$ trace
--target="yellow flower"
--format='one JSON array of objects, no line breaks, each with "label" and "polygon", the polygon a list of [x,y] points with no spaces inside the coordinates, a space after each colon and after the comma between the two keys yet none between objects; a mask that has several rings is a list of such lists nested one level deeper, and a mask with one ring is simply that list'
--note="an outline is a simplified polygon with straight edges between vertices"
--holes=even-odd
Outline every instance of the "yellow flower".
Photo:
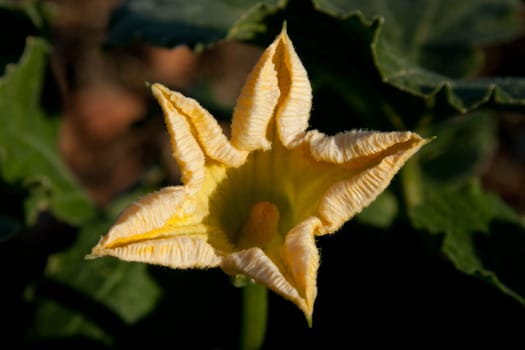
[{"label": "yellow flower", "polygon": [[319,254],[314,237],[337,231],[344,223],[372,202],[387,186],[400,167],[427,141],[413,132],[392,132],[352,131],[327,136],[315,130],[307,131],[312,95],[307,74],[284,29],[266,50],[249,76],[234,109],[231,140],[226,138],[216,120],[194,100],[158,84],[152,85],[152,92],[162,107],[171,139],[173,155],[181,168],[183,186],[167,187],[140,199],[125,210],[111,229],[92,250],[91,257],[111,255],[123,259],[167,266],[178,269],[220,267],[229,275],[243,274],[295,303],[310,321],[317,292],[316,280],[319,263]]}]

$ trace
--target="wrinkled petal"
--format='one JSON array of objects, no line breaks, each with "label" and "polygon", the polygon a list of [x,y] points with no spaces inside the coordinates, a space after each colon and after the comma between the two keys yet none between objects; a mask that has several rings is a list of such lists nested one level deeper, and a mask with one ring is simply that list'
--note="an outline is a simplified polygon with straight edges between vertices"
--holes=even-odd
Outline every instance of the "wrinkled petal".
[{"label": "wrinkled petal", "polygon": [[353,176],[335,183],[326,191],[319,205],[319,214],[324,223],[323,228],[320,234],[331,233],[337,230],[348,220],[367,206],[385,189],[404,163],[428,141],[413,133],[408,132],[374,133],[354,131],[347,134],[343,134],[329,138],[325,137],[312,143],[314,157],[339,163],[355,171]]},{"label": "wrinkled petal", "polygon": [[98,256],[102,256],[107,255],[116,257],[123,260],[147,263],[182,269],[191,268],[209,268],[218,266],[221,259],[216,254],[212,246],[207,243],[205,235],[194,235],[190,236],[179,236],[168,238],[135,242],[125,245],[106,249],[102,248],[95,248],[94,253]]},{"label": "wrinkled petal", "polygon": [[312,96],[311,86],[308,77],[307,73],[294,48],[284,28],[278,39],[280,43],[278,54],[282,55],[278,66],[279,86],[281,95],[276,113],[277,128],[280,139],[283,144],[288,147],[302,135],[308,126],[308,122],[310,115]]},{"label": "wrinkled petal", "polygon": [[125,209],[121,214],[111,229],[101,240],[98,244],[104,246],[122,244],[130,240],[144,239],[165,234],[171,229],[166,225],[170,221],[180,220],[187,226],[198,224],[201,218],[193,216],[196,210],[196,201],[187,201],[188,197],[183,187],[177,186],[175,187],[167,187],[147,195],[140,198]]},{"label": "wrinkled petal", "polygon": [[[241,165],[246,159],[248,152],[237,149],[231,145],[215,118],[194,99],[188,98],[178,92],[172,91],[157,83],[152,86],[152,91],[159,101],[165,112],[169,116],[168,121],[169,126],[173,128],[171,132],[172,138],[177,137],[179,133],[186,133],[179,129],[179,117],[183,118],[189,124],[189,130],[193,133],[193,137],[197,140],[200,147],[207,156],[228,166],[237,167]],[[177,145],[177,139],[173,142]]]},{"label": "wrinkled petal", "polygon": [[309,309],[304,298],[300,295],[298,291],[290,282],[290,277],[286,278],[283,273],[262,249],[254,247],[231,254],[224,258],[221,264],[221,268],[230,275],[243,274],[255,280],[256,282],[266,286],[270,289],[295,303],[298,307],[306,313]]},{"label": "wrinkled petal", "polygon": [[291,272],[295,287],[304,300],[305,308],[302,310],[310,321],[313,310],[314,303],[317,293],[317,272],[319,265],[319,253],[315,243],[314,234],[318,231],[321,226],[319,218],[311,217],[293,228],[287,235],[285,241],[285,258]]},{"label": "wrinkled petal", "polygon": [[216,266],[219,262],[214,250],[207,242],[207,236],[211,230],[200,222],[206,214],[197,201],[189,197],[182,187],[178,187],[168,187],[143,197],[124,210],[114,225],[92,250],[91,257],[110,255],[124,260],[145,262],[179,268]]},{"label": "wrinkled petal", "polygon": [[[198,159],[200,167],[202,156],[194,149],[197,142],[199,147],[209,157],[226,165],[236,167],[241,165],[246,159],[248,152],[238,150],[230,144],[219,124],[212,115],[196,101],[177,92],[172,91],[160,84],[153,84],[152,89],[153,93],[162,107],[166,116],[166,121],[169,129],[174,151],[174,158],[180,161],[180,152],[184,152],[183,156],[191,160]],[[192,175],[197,174],[197,169],[190,171]],[[192,142],[185,140],[191,137],[195,140]],[[185,161],[183,165],[188,168],[189,164]],[[186,122],[185,128],[182,122]],[[193,155],[194,158],[189,158]]]},{"label": "wrinkled petal", "polygon": [[312,95],[311,87],[306,71],[299,58],[284,28],[281,33],[265,51],[248,77],[235,107],[232,124],[232,143],[237,147],[244,150],[268,149],[270,145],[268,137],[273,138],[269,129],[270,119],[275,115],[277,129],[280,140],[285,146],[289,146],[301,136],[307,128],[310,115]]},{"label": "wrinkled petal", "polygon": [[297,225],[287,233],[282,251],[280,246],[263,250],[257,247],[242,250],[225,257],[221,265],[224,271],[232,275],[243,274],[252,278],[257,282],[264,285],[293,302],[303,311],[310,323],[317,291],[316,278],[319,265],[319,253],[315,244],[314,233],[320,229],[321,221],[317,218],[311,217]]},{"label": "wrinkled petal", "polygon": [[267,137],[268,126],[272,117],[280,95],[278,84],[276,68],[273,62],[276,50],[280,42],[278,37],[265,51],[252,71],[248,76],[239,96],[234,111],[232,121],[232,134],[231,141],[233,145],[239,149],[250,151],[260,149],[269,149],[271,144]]},{"label": "wrinkled petal", "polygon": [[194,193],[198,191],[204,176],[204,169],[205,159],[204,154],[193,134],[189,123],[179,112],[174,104],[170,101],[169,96],[164,96],[165,90],[155,83],[152,88],[152,92],[159,102],[164,112],[165,120],[169,132],[172,149],[172,154],[178,164],[182,174],[181,179],[186,191],[190,193]]},{"label": "wrinkled petal", "polygon": [[311,153],[315,159],[338,164],[351,162],[353,167],[358,167],[361,160],[365,162],[371,159],[375,159],[392,152],[392,149],[396,147],[407,148],[416,148],[416,150],[427,142],[418,135],[412,132],[385,132],[354,130],[346,132],[340,133],[334,136],[327,136],[315,130],[309,132],[307,136],[309,140]]}]

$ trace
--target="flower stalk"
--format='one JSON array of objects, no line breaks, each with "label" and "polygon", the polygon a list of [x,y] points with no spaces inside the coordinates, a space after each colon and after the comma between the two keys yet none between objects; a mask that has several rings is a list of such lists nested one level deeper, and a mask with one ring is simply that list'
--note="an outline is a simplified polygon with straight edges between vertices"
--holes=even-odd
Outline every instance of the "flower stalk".
[{"label": "flower stalk", "polygon": [[240,350],[254,350],[261,349],[265,338],[267,322],[267,287],[251,282],[245,285],[242,289],[242,318],[240,342]]}]

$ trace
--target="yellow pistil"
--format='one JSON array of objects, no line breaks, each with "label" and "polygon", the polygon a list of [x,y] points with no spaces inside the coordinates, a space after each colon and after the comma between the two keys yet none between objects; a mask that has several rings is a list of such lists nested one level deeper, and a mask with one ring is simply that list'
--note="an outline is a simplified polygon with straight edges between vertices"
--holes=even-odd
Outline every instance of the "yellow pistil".
[{"label": "yellow pistil", "polygon": [[278,237],[279,211],[277,207],[269,202],[263,201],[254,204],[251,208],[246,222],[239,233],[239,238],[237,244],[238,249],[244,249],[256,246],[263,249],[269,246],[272,241]]}]

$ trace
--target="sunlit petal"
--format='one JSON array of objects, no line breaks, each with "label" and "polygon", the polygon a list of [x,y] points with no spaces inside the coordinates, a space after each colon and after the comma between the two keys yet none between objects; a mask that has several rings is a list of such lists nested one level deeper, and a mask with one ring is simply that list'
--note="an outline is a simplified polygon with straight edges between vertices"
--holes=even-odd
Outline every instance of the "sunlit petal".
[{"label": "sunlit petal", "polygon": [[[207,156],[228,166],[237,167],[241,165],[245,160],[248,152],[239,150],[232,146],[226,137],[216,119],[194,99],[188,98],[177,92],[168,89],[160,84],[154,84],[151,89],[161,105],[164,109],[177,114],[185,119],[203,151]],[[178,126],[176,122],[169,123],[174,127]],[[180,133],[177,129],[172,133]],[[175,118],[171,116],[170,120]]]},{"label": "sunlit petal", "polygon": [[340,133],[334,136],[328,136],[314,130],[307,133],[311,147],[311,153],[315,159],[339,164],[351,162],[353,167],[357,167],[359,162],[366,162],[392,152],[393,148],[418,148],[427,142],[414,132],[385,132],[354,130],[346,132]]},{"label": "sunlit petal", "polygon": [[204,176],[204,169],[205,159],[204,154],[197,141],[189,123],[180,113],[171,101],[169,97],[165,95],[165,90],[158,85],[152,85],[152,91],[163,109],[172,147],[172,156],[176,159],[182,174],[181,178],[186,190],[191,193],[195,193],[199,188]]},{"label": "sunlit petal", "polygon": [[189,198],[183,187],[168,187],[143,197],[134,203],[125,210],[111,229],[92,250],[92,256],[103,256],[107,255],[117,257],[123,260],[145,262],[178,268],[216,266],[220,262],[214,250],[207,242],[208,228],[200,223],[201,219],[204,214],[196,201]]},{"label": "sunlit petal", "polygon": [[319,205],[319,214],[324,223],[320,234],[331,233],[339,229],[343,223],[351,218],[372,202],[390,183],[392,179],[404,163],[427,142],[416,134],[408,132],[382,133],[358,132],[353,132],[346,134],[341,134],[336,137],[324,137],[316,142],[317,146],[313,152],[319,159],[328,159],[334,162],[339,163],[353,170],[353,176],[335,183],[326,191]]},{"label": "sunlit petal", "polygon": [[307,308],[304,298],[300,295],[298,291],[290,282],[290,278],[283,275],[283,273],[262,249],[254,247],[231,254],[222,260],[221,266],[224,271],[231,275],[243,274],[253,279],[258,283],[265,285],[272,290],[297,304],[302,310],[306,312]]},{"label": "sunlit petal", "polygon": [[206,235],[195,235],[193,236],[180,236],[162,239],[142,241],[121,246],[114,247],[110,249],[100,249],[95,253],[100,256],[106,255],[117,257],[122,260],[148,263],[153,264],[182,269],[189,268],[202,268],[215,267],[219,265],[220,259],[216,254],[214,248],[206,242]]},{"label": "sunlit petal", "polygon": [[132,240],[142,240],[167,234],[170,230],[167,224],[170,220],[173,221],[177,220],[181,222],[181,226],[190,226],[199,222],[199,218],[195,216],[196,212],[196,201],[185,201],[188,197],[187,193],[181,185],[176,187],[167,187],[143,197],[138,200],[126,208],[121,214],[109,232],[98,243],[97,247],[105,247],[124,244]]},{"label": "sunlit petal", "polygon": [[269,149],[271,144],[268,138],[268,126],[276,108],[280,93],[278,78],[276,68],[274,62],[276,51],[280,43],[279,36],[265,51],[248,77],[237,100],[232,119],[232,144],[239,149],[246,150]]},{"label": "sunlit petal", "polygon": [[283,30],[279,37],[280,41],[279,52],[281,56],[278,67],[279,87],[281,91],[281,95],[276,113],[277,128],[281,142],[286,146],[291,146],[293,142],[297,140],[307,128],[310,115],[312,96],[311,86],[306,71],[297,54],[285,30]]},{"label": "sunlit petal", "polygon": [[286,237],[285,242],[285,256],[286,262],[292,274],[295,287],[303,298],[305,302],[305,307],[303,310],[308,317],[311,317],[317,292],[317,272],[319,265],[319,253],[315,243],[314,236],[321,226],[321,222],[318,218],[312,217],[299,224],[290,231]]}]

